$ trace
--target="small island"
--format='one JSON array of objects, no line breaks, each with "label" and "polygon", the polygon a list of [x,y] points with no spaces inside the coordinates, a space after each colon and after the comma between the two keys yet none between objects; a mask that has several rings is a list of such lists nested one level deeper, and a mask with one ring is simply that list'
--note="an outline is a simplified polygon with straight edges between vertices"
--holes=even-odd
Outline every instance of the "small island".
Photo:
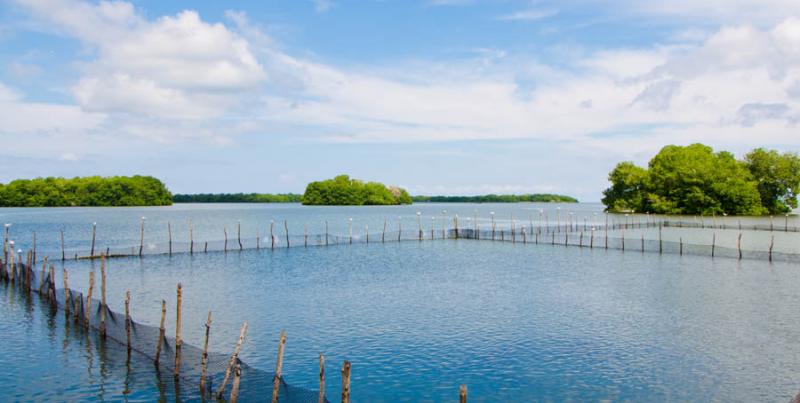
[{"label": "small island", "polygon": [[339,175],[332,179],[312,182],[307,185],[302,201],[303,205],[391,205],[412,204],[412,199],[406,190],[398,187],[390,187],[378,182],[366,182],[351,178],[347,175]]},{"label": "small island", "polygon": [[523,203],[527,202],[546,203],[578,203],[577,199],[569,196],[553,194],[533,194],[511,195],[502,195],[491,194],[487,195],[465,196],[412,196],[413,202],[450,203]]},{"label": "small island", "polygon": [[603,203],[609,212],[628,212],[666,214],[711,215],[750,215],[785,214],[798,207],[797,195],[800,190],[800,157],[795,153],[784,153],[758,148],[745,155],[743,160],[737,160],[732,153],[725,151],[716,152],[710,147],[700,143],[687,146],[670,145],[662,148],[659,153],[650,160],[647,168],[640,167],[631,162],[620,162],[609,175],[610,187],[604,191]]},{"label": "small island", "polygon": [[7,184],[0,184],[0,207],[62,207],[95,206],[107,207],[114,206],[164,206],[172,204],[172,195],[165,185],[159,179],[149,176],[140,176],[124,176],[102,177],[98,176],[66,178],[54,177],[14,180]]}]

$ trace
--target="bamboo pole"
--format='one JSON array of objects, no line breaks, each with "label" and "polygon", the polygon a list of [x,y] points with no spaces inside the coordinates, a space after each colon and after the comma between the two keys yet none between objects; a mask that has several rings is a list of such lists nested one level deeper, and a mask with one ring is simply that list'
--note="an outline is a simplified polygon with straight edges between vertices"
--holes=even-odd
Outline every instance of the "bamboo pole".
[{"label": "bamboo pole", "polygon": [[368,224],[366,225],[365,226],[365,233],[366,243],[369,244],[369,228]]},{"label": "bamboo pole", "polygon": [[170,257],[172,254],[172,233],[171,224],[168,220],[168,234],[169,252]]},{"label": "bamboo pole", "polygon": [[95,244],[96,238],[96,227],[97,223],[93,221],[92,230],[92,239],[91,244],[90,257],[94,257]]},{"label": "bamboo pole", "polygon": [[271,245],[271,249],[273,249],[274,251],[275,245],[274,226],[274,220],[271,220],[270,225],[270,231]]},{"label": "bamboo pole", "polygon": [[715,257],[716,238],[716,234],[715,231],[712,235],[712,243],[711,256],[712,258]]},{"label": "bamboo pole", "polygon": [[106,319],[106,272],[105,267],[106,259],[105,254],[101,254],[101,294],[100,317],[100,332],[102,337],[105,338],[107,334]]},{"label": "bamboo pole", "polygon": [[90,323],[91,308],[91,304],[94,285],[94,272],[90,271],[89,274],[89,288],[87,296],[87,300],[85,309],[84,313],[85,319],[85,325],[88,327]]},{"label": "bamboo pole", "polygon": [[462,384],[459,389],[459,402],[462,403],[467,403],[467,386]]},{"label": "bamboo pole", "polygon": [[241,349],[242,344],[244,341],[247,333],[248,323],[244,322],[241,328],[239,338],[233,353],[230,358],[225,374],[223,381],[218,391],[217,396],[220,400],[223,397],[225,388],[230,378],[231,372],[234,366],[237,362],[239,353]]},{"label": "bamboo pole", "polygon": [[276,368],[273,381],[272,399],[272,403],[277,403],[278,399],[281,381],[283,359],[284,355],[284,351],[286,340],[285,332],[282,330],[280,334],[278,352],[276,364]]},{"label": "bamboo pole", "polygon": [[241,252],[243,249],[243,245],[241,239],[241,222],[239,221],[237,221],[237,238],[239,249]]},{"label": "bamboo pole", "polygon": [[288,221],[286,220],[284,220],[284,225],[286,241],[286,247],[289,248],[290,246],[290,238],[288,225]]},{"label": "bamboo pole", "polygon": [[55,267],[51,265],[49,273],[49,286],[48,295],[52,304],[54,309],[57,308],[57,302],[55,280]]},{"label": "bamboo pole", "polygon": [[737,240],[737,247],[739,260],[741,260],[743,256],[742,255],[741,241],[742,239],[742,233],[739,233]]},{"label": "bamboo pole", "polygon": [[680,237],[679,240],[679,253],[682,257],[683,253],[683,246],[682,237]]},{"label": "bamboo pole", "polygon": [[130,305],[130,291],[128,290],[125,297],[125,325],[127,340],[127,350],[129,354],[132,348],[131,339],[131,328]]},{"label": "bamboo pole", "polygon": [[226,226],[223,226],[224,238],[224,252],[227,253],[228,235]]},{"label": "bamboo pole", "polygon": [[241,366],[238,362],[234,370],[234,374],[231,394],[230,399],[230,403],[236,403],[238,400],[239,391],[241,374]]},{"label": "bamboo pole", "polygon": [[64,233],[63,229],[60,230],[60,234],[61,256],[61,260],[64,261],[65,259],[65,248],[64,237]]},{"label": "bamboo pole", "polygon": [[188,223],[189,224],[189,228],[190,246],[190,255],[194,254],[193,253],[194,248],[193,231],[193,227],[192,222],[190,219]]},{"label": "bamboo pole", "polygon": [[70,312],[70,307],[71,293],[68,284],[68,271],[65,269],[63,269],[62,273],[65,296],[65,300],[64,305],[66,315],[68,316]]},{"label": "bamboo pole", "polygon": [[166,307],[166,301],[162,300],[161,314],[161,318],[159,330],[159,334],[157,342],[155,358],[154,362],[157,367],[160,361],[161,348],[164,342],[165,332]]},{"label": "bamboo pole", "polygon": [[207,363],[208,365],[208,347],[209,343],[210,329],[212,321],[212,313],[210,310],[208,313],[207,321],[205,325],[205,335],[203,351],[201,365],[201,376],[200,385],[201,393],[204,397],[206,389]]},{"label": "bamboo pole", "polygon": [[174,377],[177,381],[180,375],[181,363],[181,352],[182,342],[181,335],[182,293],[182,284],[178,282],[176,293],[176,325],[175,348],[175,354]]},{"label": "bamboo pole", "polygon": [[342,394],[341,403],[350,403],[350,386],[351,364],[349,361],[344,361],[342,372]]},{"label": "bamboo pole", "polygon": [[319,394],[318,403],[325,403],[325,375],[324,358],[324,354],[319,354],[319,366],[320,370],[319,371]]},{"label": "bamboo pole", "polygon": [[143,254],[144,242],[144,230],[145,216],[141,218],[140,239],[139,254],[140,258]]},{"label": "bamboo pole", "polygon": [[593,249],[594,240],[594,236],[595,230],[594,226],[592,226],[590,234],[590,249]]},{"label": "bamboo pole", "polygon": [[385,241],[385,237],[387,226],[387,220],[385,217],[384,222],[382,235],[381,240],[382,243],[386,242]]},{"label": "bamboo pole", "polygon": [[773,260],[773,253],[774,239],[774,235],[772,235],[769,247],[769,261],[772,262]]}]

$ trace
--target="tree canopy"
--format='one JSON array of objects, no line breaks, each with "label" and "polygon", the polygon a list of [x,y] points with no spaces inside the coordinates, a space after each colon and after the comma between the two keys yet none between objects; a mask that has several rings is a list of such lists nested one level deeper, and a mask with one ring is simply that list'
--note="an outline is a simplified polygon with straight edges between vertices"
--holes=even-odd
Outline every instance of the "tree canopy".
[{"label": "tree canopy", "polygon": [[530,202],[552,202],[575,203],[579,201],[573,197],[553,194],[534,194],[512,195],[500,195],[490,194],[488,195],[466,196],[412,196],[414,202],[470,203],[507,203]]},{"label": "tree canopy", "polygon": [[603,201],[608,211],[621,212],[627,211],[666,214],[716,214],[755,215],[785,213],[797,207],[797,192],[800,187],[800,159],[797,154],[757,149],[746,155],[744,160],[738,160],[729,151],[714,152],[712,148],[701,144],[693,144],[688,146],[666,146],[650,160],[647,169],[639,167],[630,162],[619,163],[609,175],[610,187],[604,191]]},{"label": "tree canopy", "polygon": [[306,205],[387,205],[412,204],[412,199],[406,190],[396,187],[388,187],[381,183],[375,182],[364,182],[356,179],[352,179],[346,175],[339,175],[332,179],[308,183],[301,202]]},{"label": "tree canopy", "polygon": [[56,207],[79,206],[159,206],[172,204],[172,195],[163,183],[154,177],[146,176],[120,176],[108,177],[93,176],[89,177],[77,177],[69,179],[53,177],[15,180],[5,185],[0,184],[0,207]]}]

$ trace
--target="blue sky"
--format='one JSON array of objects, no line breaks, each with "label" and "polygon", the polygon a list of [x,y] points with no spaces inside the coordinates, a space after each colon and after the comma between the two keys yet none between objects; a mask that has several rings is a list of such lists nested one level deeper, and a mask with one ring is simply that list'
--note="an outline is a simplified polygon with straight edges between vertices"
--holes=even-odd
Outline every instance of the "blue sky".
[{"label": "blue sky", "polygon": [[341,174],[403,186],[415,194],[455,194],[549,192],[566,193],[587,201],[599,201],[609,170],[620,160],[646,161],[664,145],[702,142],[740,154],[759,146],[795,151],[800,147],[800,4],[794,0],[649,0],[482,1],[478,0],[160,1],[0,0],[0,180],[41,176],[150,174],[163,179],[174,192],[302,192],[306,182]]}]

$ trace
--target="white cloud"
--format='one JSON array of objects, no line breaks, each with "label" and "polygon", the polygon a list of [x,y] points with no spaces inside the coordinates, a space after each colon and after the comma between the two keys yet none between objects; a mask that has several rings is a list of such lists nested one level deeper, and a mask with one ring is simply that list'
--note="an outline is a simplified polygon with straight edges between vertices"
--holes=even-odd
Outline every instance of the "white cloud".
[{"label": "white cloud", "polygon": [[556,15],[558,12],[555,10],[528,9],[504,15],[497,17],[498,20],[509,21],[534,21],[542,19]]},{"label": "white cloud", "polygon": [[315,11],[319,13],[324,13],[329,11],[334,7],[336,6],[336,3],[331,0],[313,0]]},{"label": "white cloud", "polygon": [[86,111],[133,114],[181,119],[189,118],[196,119],[218,117],[235,108],[242,100],[243,94],[255,92],[266,79],[265,72],[251,51],[247,41],[221,24],[205,23],[195,11],[183,11],[174,16],[165,16],[150,22],[138,14],[129,2],[102,2],[95,4],[69,0],[27,0],[22,3],[40,19],[52,23],[67,35],[73,35],[97,50],[97,59],[84,65],[83,76],[73,88],[76,100]]}]

